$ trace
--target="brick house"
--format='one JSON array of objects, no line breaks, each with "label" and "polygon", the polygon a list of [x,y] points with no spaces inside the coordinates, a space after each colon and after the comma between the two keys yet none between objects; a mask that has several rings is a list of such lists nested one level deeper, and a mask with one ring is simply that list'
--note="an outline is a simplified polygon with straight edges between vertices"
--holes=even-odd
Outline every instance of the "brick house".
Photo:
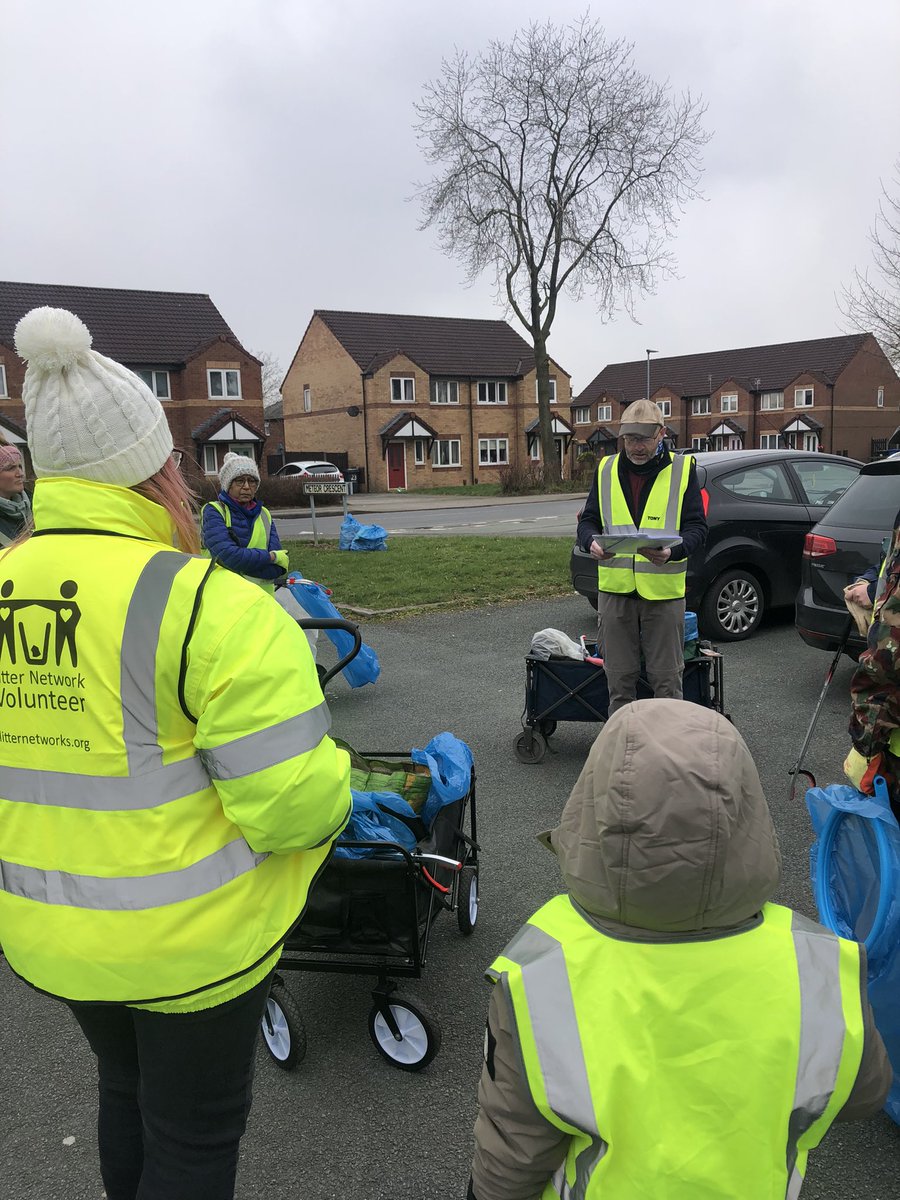
[{"label": "brick house", "polygon": [[8,441],[25,442],[24,411],[21,399],[25,365],[14,351],[14,330],[19,319],[33,308],[44,305],[68,309],[80,317],[91,331],[94,349],[136,371],[160,399],[171,428],[175,447],[185,452],[182,468],[194,482],[203,476],[214,476],[227,450],[248,454],[262,464],[265,439],[260,361],[244,349],[207,295],[0,282],[0,432]]},{"label": "brick house", "polygon": [[[661,405],[674,446],[698,449],[793,448],[841,453],[864,461],[883,453],[898,424],[900,380],[873,335],[862,333],[805,341],[651,360],[651,398]],[[607,365],[572,403],[572,422],[578,444],[606,453],[616,443],[608,438],[616,427],[623,407],[646,394],[647,360]]]},{"label": "brick house", "polygon": [[[289,458],[317,458],[345,452],[351,468],[362,468],[368,491],[495,482],[502,467],[541,461],[537,429],[537,392],[533,348],[504,321],[315,310],[282,385],[285,448]],[[571,396],[570,376],[551,360],[551,402],[555,405],[554,430],[560,461],[566,464],[572,429],[567,417]]]}]

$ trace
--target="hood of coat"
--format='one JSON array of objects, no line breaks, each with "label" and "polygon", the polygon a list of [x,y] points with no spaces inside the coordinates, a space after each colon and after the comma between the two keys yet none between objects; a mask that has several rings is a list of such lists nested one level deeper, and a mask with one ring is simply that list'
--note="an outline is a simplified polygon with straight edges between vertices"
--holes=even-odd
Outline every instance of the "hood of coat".
[{"label": "hood of coat", "polygon": [[556,854],[571,895],[589,914],[632,927],[661,932],[680,932],[734,926],[753,917],[775,892],[780,876],[780,854],[773,825],[754,762],[743,740],[727,719],[710,709],[683,700],[639,700],[619,710],[603,727],[565,806],[559,826],[544,838]]}]

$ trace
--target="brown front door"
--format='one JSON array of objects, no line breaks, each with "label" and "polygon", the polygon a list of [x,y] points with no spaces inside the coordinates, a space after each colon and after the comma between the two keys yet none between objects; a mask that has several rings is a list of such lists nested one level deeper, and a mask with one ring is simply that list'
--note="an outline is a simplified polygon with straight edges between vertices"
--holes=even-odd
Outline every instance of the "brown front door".
[{"label": "brown front door", "polygon": [[405,449],[403,443],[395,442],[389,444],[387,449],[388,485],[389,490],[406,487],[405,456]]}]

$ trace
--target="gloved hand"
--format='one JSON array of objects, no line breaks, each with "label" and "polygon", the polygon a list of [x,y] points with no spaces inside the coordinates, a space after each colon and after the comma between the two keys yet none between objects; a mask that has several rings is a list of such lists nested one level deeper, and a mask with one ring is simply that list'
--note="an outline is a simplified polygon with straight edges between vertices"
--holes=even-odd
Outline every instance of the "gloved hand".
[{"label": "gloved hand", "polygon": [[881,772],[882,762],[882,757],[880,753],[868,760],[854,748],[851,748],[844,762],[843,767],[848,780],[861,792],[868,795],[874,795],[874,778]]},{"label": "gloved hand", "polygon": [[283,550],[274,551],[274,563],[282,568],[286,573],[289,568],[289,561],[287,552]]}]

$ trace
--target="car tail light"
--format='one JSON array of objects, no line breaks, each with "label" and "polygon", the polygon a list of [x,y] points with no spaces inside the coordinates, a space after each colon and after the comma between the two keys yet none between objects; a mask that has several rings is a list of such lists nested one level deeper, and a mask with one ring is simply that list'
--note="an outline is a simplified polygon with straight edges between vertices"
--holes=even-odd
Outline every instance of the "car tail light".
[{"label": "car tail light", "polygon": [[704,516],[704,517],[708,517],[709,501],[709,494],[707,488],[701,488],[701,494]]},{"label": "car tail light", "polygon": [[808,533],[805,536],[803,554],[803,558],[821,558],[836,553],[837,549],[836,543],[832,538],[816,534]]}]

